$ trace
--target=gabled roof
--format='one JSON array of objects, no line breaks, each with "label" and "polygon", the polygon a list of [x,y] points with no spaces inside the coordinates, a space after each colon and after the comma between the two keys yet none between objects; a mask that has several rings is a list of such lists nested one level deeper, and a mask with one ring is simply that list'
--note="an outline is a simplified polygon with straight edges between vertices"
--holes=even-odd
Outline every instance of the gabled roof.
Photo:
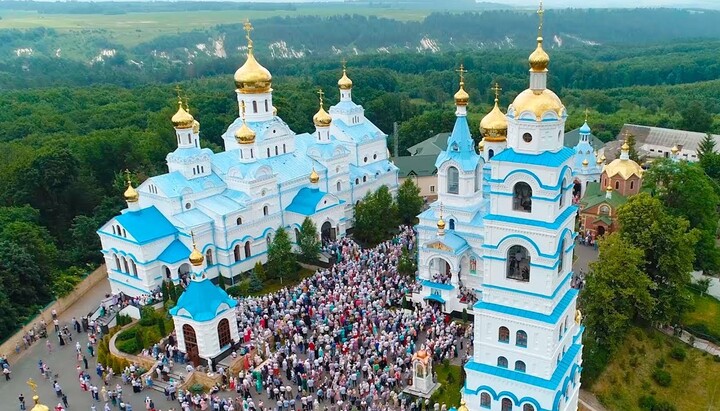
[{"label": "gabled roof", "polygon": [[[638,148],[642,144],[647,144],[667,147],[671,147],[676,145],[682,149],[697,151],[700,143],[705,137],[706,133],[646,126],[630,124],[625,124],[619,134],[618,139],[623,139],[624,132],[627,132],[635,137]],[[720,144],[720,135],[710,135],[719,146]]]},{"label": "gabled roof", "polygon": [[200,322],[209,321],[213,319],[221,312],[236,306],[237,302],[232,298],[223,290],[212,283],[209,279],[206,278],[200,281],[191,281],[186,289],[179,298],[175,307],[170,310],[170,315],[184,317]]},{"label": "gabled roof", "polygon": [[399,173],[401,177],[405,177],[411,175],[411,173],[419,177],[429,176],[433,176],[437,174],[437,169],[435,166],[436,155],[417,155],[413,156],[396,157],[392,158],[392,162],[399,168]]},{"label": "gabled roof", "polygon": [[176,234],[178,231],[168,219],[154,206],[152,206],[136,211],[128,211],[116,217],[116,219],[137,242],[143,243],[155,240]]},{"label": "gabled roof", "polygon": [[158,258],[158,260],[171,264],[181,261],[186,258],[190,255],[190,251],[179,239],[175,239],[174,241],[170,243],[166,249],[162,252]]},{"label": "gabled roof", "polygon": [[286,211],[292,212],[303,215],[311,215],[316,212],[319,203],[327,193],[315,188],[309,188],[305,187],[300,190],[293,199],[291,203],[286,207]]},{"label": "gabled roof", "polygon": [[594,207],[603,203],[607,203],[613,210],[627,202],[627,198],[616,191],[613,191],[610,199],[606,198],[606,191],[600,187],[600,183],[596,182],[588,182],[584,195],[580,202],[584,209],[588,209]]},{"label": "gabled roof", "polygon": [[439,133],[434,136],[420,142],[407,149],[411,156],[424,155],[429,155],[436,156],[447,149],[447,142],[450,135],[448,131],[443,133]]}]

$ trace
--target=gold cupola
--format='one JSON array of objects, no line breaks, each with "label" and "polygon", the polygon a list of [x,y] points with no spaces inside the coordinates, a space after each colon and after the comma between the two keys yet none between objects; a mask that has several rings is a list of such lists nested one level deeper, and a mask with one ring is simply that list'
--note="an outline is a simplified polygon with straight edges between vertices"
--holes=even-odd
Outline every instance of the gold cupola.
[{"label": "gold cupola", "polygon": [[466,401],[463,399],[461,399],[459,409],[458,407],[457,411],[468,411],[468,407],[466,405]]},{"label": "gold cupola", "polygon": [[245,105],[244,101],[241,101],[241,114],[242,122],[241,126],[235,132],[234,136],[236,140],[239,144],[254,144],[256,136],[256,133],[249,127],[247,125],[245,118]]},{"label": "gold cupola", "polygon": [[467,106],[470,98],[468,92],[464,88],[465,83],[464,80],[464,74],[468,71],[464,69],[464,65],[462,63],[458,71],[460,76],[459,88],[457,92],[455,93],[454,98],[456,106]]},{"label": "gold cupola", "polygon": [[31,409],[31,411],[50,411],[49,407],[45,405],[40,403],[40,399],[37,393],[37,383],[31,378],[25,383],[29,386],[33,393],[33,398],[34,405]]},{"label": "gold cupola", "polygon": [[178,102],[178,108],[177,112],[173,115],[171,119],[173,126],[177,129],[188,129],[193,128],[195,120],[192,115],[189,114],[183,106],[181,99],[179,97]]},{"label": "gold cupola", "polygon": [[583,167],[587,167],[589,164],[589,160],[588,162],[587,158],[583,160],[582,165]]},{"label": "gold cupola", "polygon": [[136,203],[139,199],[139,193],[132,185],[130,178],[130,174],[129,170],[125,170],[126,176],[127,185],[127,189],[125,190],[124,195],[125,200],[129,203]]},{"label": "gold cupola", "polygon": [[342,62],[342,75],[337,84],[340,90],[348,90],[352,89],[353,83],[351,79],[347,76],[346,69],[346,62],[344,59]]},{"label": "gold cupola", "polygon": [[234,73],[234,81],[238,92],[245,94],[254,94],[267,93],[271,91],[272,76],[269,71],[258,62],[254,55],[254,51],[253,42],[249,34],[253,29],[249,21],[244,22],[244,30],[247,32],[246,37],[248,44],[248,52],[246,62]]},{"label": "gold cupola", "polygon": [[313,184],[317,184],[319,181],[320,177],[319,175],[313,167],[311,172],[309,176],[309,181]]},{"label": "gold cupola", "polygon": [[318,90],[319,98],[319,109],[313,117],[313,122],[316,127],[329,127],[332,121],[332,117],[328,114],[324,108],[323,99],[323,93],[322,89]]},{"label": "gold cupola", "polygon": [[202,266],[202,265],[204,261],[204,257],[202,253],[197,249],[196,243],[194,238],[194,234],[191,230],[192,246],[192,250],[189,256],[189,260],[193,266],[198,267]]},{"label": "gold cupola", "polygon": [[546,71],[550,61],[549,55],[548,55],[543,48],[543,40],[542,33],[544,12],[542,0],[541,1],[537,13],[539,17],[539,23],[536,49],[532,52],[528,59],[532,71],[537,72],[542,72]]},{"label": "gold cupola", "polygon": [[441,236],[445,234],[445,230],[446,224],[443,218],[443,209],[442,202],[439,207],[439,213],[440,211],[439,219],[437,222],[438,233],[437,234]]},{"label": "gold cupola", "polygon": [[680,151],[677,145],[674,145],[671,149],[672,154],[674,155],[678,153]]},{"label": "gold cupola", "polygon": [[484,138],[478,143],[478,151],[483,153],[485,144]]},{"label": "gold cupola", "polygon": [[502,142],[506,140],[508,124],[506,115],[502,113],[499,107],[499,93],[501,89],[497,83],[493,88],[495,92],[494,108],[480,121],[480,131],[486,141],[493,142]]}]

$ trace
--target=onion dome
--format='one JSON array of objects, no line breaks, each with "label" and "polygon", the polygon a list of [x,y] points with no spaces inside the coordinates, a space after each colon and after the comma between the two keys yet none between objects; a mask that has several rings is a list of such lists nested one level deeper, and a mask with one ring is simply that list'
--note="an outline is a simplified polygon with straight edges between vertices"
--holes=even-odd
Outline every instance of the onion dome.
[{"label": "onion dome", "polygon": [[197,267],[202,266],[202,265],[204,261],[204,257],[202,253],[197,249],[196,243],[194,238],[194,234],[195,233],[191,232],[192,244],[192,248],[193,246],[191,253],[189,257],[189,260],[193,266]]},{"label": "onion dome", "polygon": [[48,411],[50,410],[48,406],[39,403],[39,396],[34,394],[33,398],[32,398],[35,404],[32,408],[31,411]]},{"label": "onion dome", "polygon": [[247,94],[253,94],[266,93],[271,91],[272,74],[255,59],[254,54],[253,42],[250,37],[250,31],[253,29],[249,22],[246,22],[244,26],[247,33],[246,37],[248,42],[248,52],[246,62],[234,73],[234,81],[237,89],[240,93]]},{"label": "onion dome", "polygon": [[319,181],[320,177],[318,173],[316,172],[314,168],[313,168],[310,175],[309,174],[309,179],[312,184],[317,184]]},{"label": "onion dome", "polygon": [[680,151],[678,147],[676,146],[678,145],[674,145],[671,149],[672,154],[674,155],[678,153]]},{"label": "onion dome", "polygon": [[332,121],[332,117],[326,112],[321,102],[320,108],[317,112],[313,117],[313,122],[316,127],[329,127]]},{"label": "onion dome", "polygon": [[624,142],[622,146],[621,145],[621,150],[626,152],[630,150],[630,146],[626,143],[628,142]]},{"label": "onion dome", "polygon": [[188,129],[193,127],[195,121],[192,115],[191,115],[184,109],[182,105],[182,101],[178,100],[178,109],[176,113],[172,116],[171,120],[175,128],[180,129]]},{"label": "onion dome", "polygon": [[491,142],[501,142],[506,140],[507,136],[507,131],[508,125],[507,118],[499,108],[498,99],[496,96],[494,107],[480,122],[480,131],[484,138]]},{"label": "onion dome", "polygon": [[124,197],[127,202],[130,203],[134,203],[138,201],[139,199],[139,194],[137,190],[133,187],[131,182],[129,179],[127,182],[128,186],[124,193]]},{"label": "onion dome", "polygon": [[610,185],[609,184],[606,188],[606,192],[612,192],[613,190],[612,186]]},{"label": "onion dome", "polygon": [[446,226],[446,224],[442,217],[438,220],[437,225],[438,230],[444,230]]},{"label": "onion dome", "polygon": [[600,158],[601,162],[605,162],[606,160],[606,158],[603,153]]},{"label": "onion dome", "polygon": [[483,152],[484,150],[485,142],[483,138],[478,144],[478,150],[479,152]]},{"label": "onion dome", "polygon": [[591,130],[589,126],[586,121],[581,127],[578,131],[582,134],[590,134],[591,132]]},{"label": "onion dome", "polygon": [[561,100],[553,91],[546,89],[535,91],[531,89],[526,89],[518,95],[510,106],[513,110],[516,118],[523,112],[529,112],[533,113],[536,119],[540,120],[545,113],[549,111],[555,112],[558,116],[562,116],[565,112],[565,108]]},{"label": "onion dome", "polygon": [[463,399],[461,399],[460,404],[460,406],[457,411],[467,411],[469,410],[467,406],[466,405],[466,401]]},{"label": "onion dome", "polygon": [[605,166],[603,172],[607,174],[608,178],[611,178],[619,174],[624,181],[634,175],[641,178],[644,172],[643,168],[636,162],[630,159],[619,158],[614,160]]},{"label": "onion dome", "polygon": [[460,82],[459,90],[455,93],[454,98],[456,106],[467,106],[469,101],[469,94],[465,91],[464,86],[464,81]]},{"label": "onion dome", "polygon": [[597,166],[598,165],[600,165],[604,162],[603,161],[599,156],[596,161]]},{"label": "onion dome", "polygon": [[193,125],[193,132],[194,134],[198,134],[200,129],[200,123],[196,120],[194,120]]},{"label": "onion dome", "polygon": [[236,140],[239,144],[253,144],[255,141],[256,133],[252,129],[248,127],[244,119],[243,120],[241,127],[236,130],[234,136]]},{"label": "onion dome", "polygon": [[589,164],[589,160],[588,162],[587,158],[583,160],[582,165],[583,167],[587,167]]},{"label": "onion dome", "polygon": [[549,56],[542,47],[543,39],[540,35],[537,39],[537,46],[535,50],[530,55],[528,60],[532,71],[539,72],[546,71],[550,60]]},{"label": "onion dome", "polygon": [[273,116],[277,116],[278,111],[277,108],[278,107],[273,106],[272,108]]},{"label": "onion dome", "polygon": [[343,72],[342,76],[338,81],[338,85],[339,89],[344,90],[349,90],[352,88],[353,84],[352,80],[347,76],[345,67],[343,67]]}]

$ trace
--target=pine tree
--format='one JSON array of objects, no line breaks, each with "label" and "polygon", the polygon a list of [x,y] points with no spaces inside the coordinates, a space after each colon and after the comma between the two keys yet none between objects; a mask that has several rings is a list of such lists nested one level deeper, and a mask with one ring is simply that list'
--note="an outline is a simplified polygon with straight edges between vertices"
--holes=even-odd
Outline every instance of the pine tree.
[{"label": "pine tree", "polygon": [[699,160],[702,160],[706,155],[710,153],[715,154],[716,143],[710,134],[706,134],[706,135],[699,145],[697,151]]},{"label": "pine tree", "polygon": [[263,283],[266,279],[266,275],[264,267],[260,261],[257,261],[254,267],[253,272],[258,279]]},{"label": "pine tree", "polygon": [[303,222],[299,231],[298,245],[300,249],[300,259],[304,262],[311,262],[316,260],[321,248],[320,241],[319,241],[317,228],[313,221],[310,218],[306,217]]}]

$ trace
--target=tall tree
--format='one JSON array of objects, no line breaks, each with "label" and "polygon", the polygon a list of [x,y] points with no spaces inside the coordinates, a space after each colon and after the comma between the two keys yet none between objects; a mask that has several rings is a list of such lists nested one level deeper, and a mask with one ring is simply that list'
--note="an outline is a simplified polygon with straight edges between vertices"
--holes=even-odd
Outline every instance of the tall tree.
[{"label": "tall tree", "polygon": [[693,266],[695,245],[698,240],[698,230],[690,230],[690,224],[686,219],[669,214],[659,199],[652,197],[646,192],[630,197],[627,203],[619,208],[617,214],[621,235],[624,240],[643,251],[645,264],[643,270],[654,284],[650,292],[656,300],[652,319],[662,324],[668,324],[679,320],[682,314],[689,308],[692,301],[687,289],[690,282]]},{"label": "tall tree", "polygon": [[713,119],[711,114],[705,107],[701,101],[693,100],[682,109],[680,113],[681,115],[680,128],[684,130],[700,132],[707,132],[712,129]]},{"label": "tall tree", "polygon": [[652,168],[645,174],[643,184],[650,189],[672,214],[683,217],[690,222],[690,227],[699,229],[699,240],[695,245],[695,254],[694,267],[698,269],[713,272],[720,270],[720,251],[716,244],[715,238],[718,227],[720,198],[715,190],[716,183],[709,178],[699,164],[684,161],[676,162],[669,160],[663,160],[654,163]]},{"label": "tall tree", "polygon": [[400,219],[403,224],[413,225],[417,220],[417,215],[421,212],[424,201],[420,194],[420,190],[411,178],[407,178],[398,189],[397,198],[397,206]]},{"label": "tall tree", "polygon": [[[628,144],[629,148],[628,154],[630,159],[639,163],[640,161],[639,155],[636,148],[636,138],[634,134],[628,133],[625,142]],[[618,151],[616,158],[620,158],[621,151]]]},{"label": "tall tree", "polygon": [[355,218],[354,231],[354,235],[357,239],[370,245],[373,245],[390,238],[396,230],[399,223],[397,205],[387,187],[383,185],[376,192],[367,194],[363,200],[356,204],[354,214]]},{"label": "tall tree", "polygon": [[698,158],[702,161],[703,157],[710,153],[715,154],[716,143],[711,134],[706,134],[705,136],[699,145],[697,150]]},{"label": "tall tree", "polygon": [[303,222],[299,231],[298,246],[300,249],[300,259],[304,262],[311,262],[316,260],[321,248],[320,242],[316,225],[314,223],[309,217],[306,217]]},{"label": "tall tree", "polygon": [[588,331],[597,342],[611,351],[619,346],[634,320],[648,320],[652,318],[655,301],[650,292],[654,284],[644,272],[644,251],[636,247],[617,233],[613,233],[600,242],[600,253],[597,261],[591,263],[586,283],[580,297],[580,302]]},{"label": "tall tree", "polygon": [[267,276],[272,279],[276,278],[282,281],[289,280],[297,278],[298,274],[296,256],[292,251],[292,245],[286,230],[280,226],[277,230],[268,250]]}]

